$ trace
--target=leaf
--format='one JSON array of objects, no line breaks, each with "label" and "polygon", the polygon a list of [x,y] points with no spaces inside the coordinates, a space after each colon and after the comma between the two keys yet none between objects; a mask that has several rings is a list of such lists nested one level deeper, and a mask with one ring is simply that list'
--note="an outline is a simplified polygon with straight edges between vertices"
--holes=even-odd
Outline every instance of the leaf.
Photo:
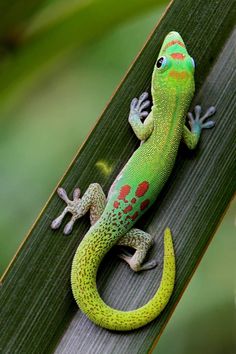
[{"label": "leaf", "polygon": [[[147,0],[144,4],[143,0],[111,2],[108,0],[94,0],[82,2],[80,1],[61,3],[56,2],[40,17],[31,22],[17,41],[18,46],[14,51],[3,58],[0,68],[0,110],[4,113],[24,95],[32,86],[36,79],[39,80],[44,75],[51,71],[55,63],[61,63],[73,50],[78,49],[95,38],[110,30],[116,25],[129,18],[166,2],[166,0]],[[110,14],[106,17],[104,14]]]},{"label": "leaf", "polygon": [[[64,206],[55,194],[50,199],[29,234],[5,275],[1,289],[0,306],[1,310],[0,321],[0,350],[5,353],[48,353],[55,349],[57,353],[148,353],[154,348],[161,333],[179,300],[215,231],[235,190],[235,142],[236,124],[233,113],[235,108],[234,91],[235,68],[234,57],[234,47],[236,32],[232,32],[235,16],[233,3],[225,0],[220,2],[187,0],[183,6],[183,1],[177,0],[172,4],[146,44],[105,110],[88,139],[81,149],[60,184],[71,194],[75,186],[80,186],[83,192],[91,182],[97,181],[107,190],[121,167],[138,144],[132,133],[127,121],[130,100],[145,90],[149,89],[152,70],[163,38],[167,32],[174,29],[181,33],[191,54],[197,63],[196,78],[197,91],[194,103],[201,103],[205,109],[210,105],[215,105],[217,109],[215,129],[204,132],[199,146],[196,152],[190,152],[182,145],[173,172],[164,189],[155,204],[139,223],[142,229],[146,229],[156,237],[156,244],[149,257],[159,257],[159,267],[155,270],[137,275],[132,273],[125,264],[119,262],[112,253],[107,256],[101,266],[98,276],[98,285],[102,296],[107,303],[118,308],[127,309],[135,308],[148,301],[156,291],[161,277],[163,252],[162,235],[165,227],[170,226],[174,236],[174,242],[177,261],[177,277],[174,292],[169,303],[161,315],[149,325],[139,330],[128,333],[114,333],[95,326],[77,308],[71,294],[69,277],[72,258],[76,248],[89,226],[88,217],[81,220],[72,236],[64,237],[61,232],[53,232],[50,228],[50,223]],[[107,167],[107,174],[100,167],[101,163]]]},{"label": "leaf", "polygon": [[10,47],[15,45],[21,37],[25,26],[28,21],[34,14],[37,10],[45,4],[45,0],[40,0],[32,1],[28,0],[8,1],[0,0],[0,13],[2,14],[0,24],[0,39],[6,47]]}]

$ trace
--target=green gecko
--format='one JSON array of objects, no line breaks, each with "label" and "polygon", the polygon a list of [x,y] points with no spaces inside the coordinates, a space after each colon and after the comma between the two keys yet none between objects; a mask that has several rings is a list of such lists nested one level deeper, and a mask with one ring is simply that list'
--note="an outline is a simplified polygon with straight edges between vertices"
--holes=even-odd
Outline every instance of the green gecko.
[{"label": "green gecko", "polygon": [[136,250],[133,255],[125,252],[120,255],[134,271],[149,270],[158,264],[155,260],[144,263],[146,255],[154,240],[150,234],[139,229],[133,227],[135,223],[148,208],[152,205],[169,176],[174,164],[181,138],[191,150],[196,147],[203,128],[210,128],[214,126],[214,121],[205,122],[206,118],[215,113],[215,108],[211,106],[201,118],[201,106],[195,106],[195,118],[192,113],[188,113],[190,130],[185,126],[185,118],[194,93],[194,62],[188,53],[182,38],[177,32],[172,31],[165,38],[153,71],[151,89],[153,105],[149,114],[146,110],[149,106],[148,95],[145,91],[140,97],[132,100],[130,108],[129,122],[137,138],[141,140],[141,145],[133,154],[111,186],[107,199],[99,183],[91,183],[81,199],[79,187],[75,190],[71,201],[62,187],[58,189],[59,196],[68,204],[62,213],[50,224],[53,229],[59,228],[66,213],[71,213],[72,217],[63,230],[65,234],[69,234],[72,230],[75,221],[90,210],[91,227],[77,249],[72,263],[71,282],[73,295],[80,309],[96,324],[108,329],[126,331],[138,328],[145,325],[156,318],[166,306],[173,291],[175,280],[175,258],[172,237],[169,227],[164,231],[164,251],[163,272],[160,285],[154,297],[145,305],[132,311],[121,311],[111,308],[101,299],[96,286],[96,277],[98,268],[105,254],[115,245],[132,247]]}]

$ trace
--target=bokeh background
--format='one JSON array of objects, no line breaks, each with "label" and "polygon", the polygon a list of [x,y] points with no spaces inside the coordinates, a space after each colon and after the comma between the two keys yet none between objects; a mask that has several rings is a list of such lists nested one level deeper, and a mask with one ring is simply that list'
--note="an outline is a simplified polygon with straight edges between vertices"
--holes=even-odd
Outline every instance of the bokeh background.
[{"label": "bokeh background", "polygon": [[[63,16],[70,14],[78,14],[78,21],[85,21],[83,11],[94,2],[71,0],[49,0],[39,2],[25,14],[12,5],[13,15],[4,29],[4,19],[1,26],[0,63],[0,112],[1,116],[0,143],[0,159],[1,163],[0,184],[0,201],[1,205],[0,222],[0,273],[2,274],[32,224],[98,117],[129,66],[139,51],[165,9],[166,1],[148,1],[146,5],[139,2],[127,1],[129,10],[125,11],[125,2],[121,1],[123,9],[115,8],[116,14],[104,14],[101,9],[99,20],[101,25],[101,31],[88,21],[82,33],[72,26],[67,34],[73,37],[68,45],[50,30],[50,25],[59,19],[63,30]],[[180,354],[194,353],[236,354],[236,311],[235,231],[234,218],[236,211],[235,200],[227,211],[211,244],[161,338],[155,353],[171,353]],[[51,46],[57,48],[56,55],[42,40],[44,31],[52,37]],[[95,21],[92,13],[90,21]],[[106,1],[102,1],[100,6],[105,5]],[[59,42],[55,43],[55,37]]]}]

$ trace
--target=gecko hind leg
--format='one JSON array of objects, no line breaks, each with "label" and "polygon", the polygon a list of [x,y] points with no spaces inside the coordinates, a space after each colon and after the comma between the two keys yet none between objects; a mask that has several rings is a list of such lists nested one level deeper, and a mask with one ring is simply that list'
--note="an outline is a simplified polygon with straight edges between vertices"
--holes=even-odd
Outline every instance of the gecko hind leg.
[{"label": "gecko hind leg", "polygon": [[76,188],[73,193],[73,200],[69,199],[66,192],[63,188],[58,188],[57,192],[60,198],[65,201],[67,205],[61,214],[57,218],[52,221],[51,226],[52,229],[56,229],[59,228],[64,218],[67,213],[71,213],[72,215],[71,219],[66,225],[64,229],[64,234],[69,235],[72,231],[73,227],[76,220],[84,215],[90,210],[90,221],[92,225],[99,219],[105,208],[106,204],[106,197],[103,191],[101,186],[97,183],[91,183],[81,199],[80,197],[80,189]]},{"label": "gecko hind leg", "polygon": [[119,255],[119,257],[128,263],[132,270],[136,272],[140,271],[147,270],[154,268],[157,264],[157,260],[154,260],[144,263],[143,262],[150,248],[154,242],[153,237],[149,234],[139,229],[133,228],[126,234],[121,238],[117,244],[119,246],[127,246],[135,249],[134,255],[130,253],[126,250],[123,250]]}]

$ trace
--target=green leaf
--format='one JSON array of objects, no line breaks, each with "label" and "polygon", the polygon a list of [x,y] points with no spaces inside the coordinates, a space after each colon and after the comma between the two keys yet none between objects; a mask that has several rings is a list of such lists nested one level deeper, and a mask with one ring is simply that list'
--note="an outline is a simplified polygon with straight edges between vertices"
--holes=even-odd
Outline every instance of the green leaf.
[{"label": "green leaf", "polygon": [[100,36],[122,22],[136,15],[166,3],[166,0],[147,0],[145,1],[139,0],[112,2],[108,0],[94,0],[82,2],[80,1],[62,3],[61,1],[54,3],[39,16],[30,22],[28,26],[17,41],[18,47],[3,58],[0,68],[0,110],[4,113],[24,95],[31,89],[34,82],[51,71],[55,64],[59,65],[69,54],[76,49],[81,49],[82,46]]},{"label": "green leaf", "polygon": [[32,16],[43,6],[46,0],[37,0],[33,1],[29,0],[20,0],[16,1],[8,0],[7,1],[1,0],[0,3],[0,11],[1,15],[0,28],[0,39],[3,44],[8,47],[16,45],[20,39],[27,23]]},{"label": "green leaf", "polygon": [[[205,109],[210,105],[216,105],[217,113],[215,117],[216,127],[210,131],[204,131],[200,144],[196,152],[189,152],[185,147],[181,146],[174,170],[164,189],[155,204],[138,224],[144,229],[148,229],[156,238],[156,244],[149,257],[159,257],[159,267],[155,270],[137,275],[132,273],[125,264],[119,262],[111,253],[104,260],[98,275],[98,285],[102,296],[110,305],[123,309],[130,309],[142,305],[152,297],[158,286],[162,271],[163,246],[162,239],[164,227],[170,226],[174,236],[174,242],[177,261],[177,275],[175,289],[170,301],[163,313],[149,325],[139,330],[128,333],[114,333],[95,326],[77,309],[70,290],[70,270],[72,258],[76,248],[89,226],[88,217],[78,223],[76,231],[69,237],[63,236],[61,231],[53,232],[50,228],[50,223],[64,206],[55,194],[50,199],[22,246],[3,279],[0,301],[0,350],[4,353],[47,353],[56,349],[56,353],[147,353],[155,346],[162,331],[188,283],[215,231],[235,190],[235,143],[236,124],[233,112],[235,108],[234,89],[235,68],[234,57],[234,46],[236,33],[232,32],[235,16],[233,3],[226,0],[220,2],[187,0],[184,4],[179,0],[175,0],[151,36],[110,102],[87,140],[59,184],[71,193],[75,186],[80,186],[84,193],[90,182],[99,182],[107,191],[118,171],[138,144],[132,133],[127,121],[130,100],[145,90],[150,89],[150,80],[153,67],[164,36],[171,30],[176,30],[181,33],[191,54],[197,63],[196,78],[197,91],[194,103],[201,103]],[[100,168],[105,165],[109,168]]]}]

